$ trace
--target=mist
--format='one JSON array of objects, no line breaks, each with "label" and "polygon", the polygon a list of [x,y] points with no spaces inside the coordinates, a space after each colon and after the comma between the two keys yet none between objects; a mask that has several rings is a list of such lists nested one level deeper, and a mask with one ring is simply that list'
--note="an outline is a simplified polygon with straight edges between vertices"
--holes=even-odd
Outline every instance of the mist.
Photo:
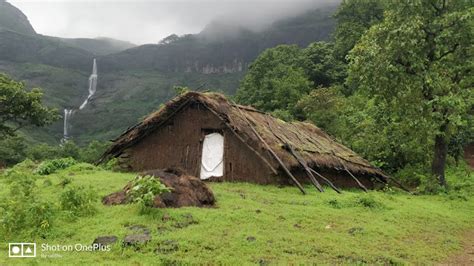
[{"label": "mist", "polygon": [[231,0],[211,0],[206,1],[192,0],[163,1],[157,0],[124,1],[116,0],[48,0],[7,0],[24,12],[35,29],[39,34],[69,38],[84,38],[107,37],[128,41],[136,44],[157,43],[163,38],[171,34],[181,35],[191,33],[198,33],[203,30],[205,26],[212,22],[218,21],[255,31],[262,30],[276,20],[282,19],[324,6],[331,4],[335,5],[340,1],[322,0],[279,0],[275,1],[265,0],[245,1]]}]

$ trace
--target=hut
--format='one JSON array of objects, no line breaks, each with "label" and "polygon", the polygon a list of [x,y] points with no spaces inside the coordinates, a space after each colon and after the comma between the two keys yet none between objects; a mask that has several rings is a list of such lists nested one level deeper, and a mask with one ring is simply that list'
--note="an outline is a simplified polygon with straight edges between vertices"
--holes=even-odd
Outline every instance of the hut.
[{"label": "hut", "polygon": [[101,158],[102,161],[115,157],[122,168],[133,171],[174,168],[204,180],[249,182],[261,184],[296,184],[304,194],[303,183],[312,183],[322,192],[321,183],[327,184],[336,189],[340,187],[359,187],[365,189],[374,188],[377,182],[386,183],[388,177],[380,170],[348,148],[339,143],[313,124],[302,122],[286,122],[251,107],[235,104],[221,94],[213,93],[188,92],[171,100],[157,111],[149,115],[141,122],[129,128],[117,138]]}]

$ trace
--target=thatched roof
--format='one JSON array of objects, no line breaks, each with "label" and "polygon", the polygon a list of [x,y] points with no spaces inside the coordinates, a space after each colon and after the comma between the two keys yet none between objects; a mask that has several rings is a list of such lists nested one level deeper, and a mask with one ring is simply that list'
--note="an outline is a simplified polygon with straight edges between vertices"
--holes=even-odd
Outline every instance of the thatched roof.
[{"label": "thatched roof", "polygon": [[348,170],[353,173],[373,175],[386,182],[386,176],[377,168],[348,148],[338,143],[327,134],[311,123],[299,122],[286,122],[251,107],[233,104],[221,94],[215,93],[207,93],[189,92],[175,98],[167,103],[159,110],[149,115],[141,122],[127,130],[114,140],[114,144],[105,152],[101,160],[118,156],[126,149],[134,145],[155,130],[166,123],[173,116],[189,104],[198,103],[206,107],[217,116],[231,129],[257,151],[264,153],[265,148],[262,142],[252,130],[251,125],[284,163],[288,169],[300,167],[300,164],[288,150],[288,144],[306,161],[309,166],[318,169],[325,169]]}]

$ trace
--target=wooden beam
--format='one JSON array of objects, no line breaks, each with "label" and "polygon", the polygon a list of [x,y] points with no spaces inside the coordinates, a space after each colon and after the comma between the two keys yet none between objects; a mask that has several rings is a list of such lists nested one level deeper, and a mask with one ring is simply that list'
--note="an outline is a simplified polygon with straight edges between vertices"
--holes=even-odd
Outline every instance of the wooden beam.
[{"label": "wooden beam", "polygon": [[354,175],[349,171],[345,165],[344,164],[344,168],[347,173],[354,179],[359,186],[361,188],[366,192],[368,192],[368,190]]},{"label": "wooden beam", "polygon": [[308,176],[313,184],[320,192],[324,192],[323,188],[322,187],[314,176],[310,170],[310,169],[307,164],[302,157],[298,155],[294,149],[293,149],[289,143],[284,143],[284,144],[287,149],[296,159],[299,163],[305,170]]},{"label": "wooden beam", "polygon": [[278,156],[271,148],[251,124],[250,122],[242,111],[237,106],[237,109],[241,115],[245,122],[246,122],[253,132],[257,137],[264,145],[269,152],[277,161],[285,172],[291,179],[300,190],[303,194],[307,194],[303,187],[299,182],[292,174],[289,170],[284,164]]},{"label": "wooden beam", "polygon": [[340,194],[342,193],[331,181],[314,170],[315,169],[309,168],[311,172],[312,172],[318,176],[322,179],[333,189],[338,193]]},{"label": "wooden beam", "polygon": [[414,194],[412,192],[405,187],[399,182],[393,178],[388,176],[389,177],[387,177],[389,181],[391,180],[393,182],[397,185],[400,186],[398,187],[410,194]]}]

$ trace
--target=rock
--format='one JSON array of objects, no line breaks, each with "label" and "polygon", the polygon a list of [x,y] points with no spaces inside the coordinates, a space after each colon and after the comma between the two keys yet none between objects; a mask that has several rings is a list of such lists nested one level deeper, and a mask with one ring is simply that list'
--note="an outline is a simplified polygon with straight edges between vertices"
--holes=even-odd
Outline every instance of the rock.
[{"label": "rock", "polygon": [[99,236],[93,241],[92,245],[94,246],[94,250],[99,249],[102,247],[112,245],[116,243],[118,239],[118,237],[116,236]]},{"label": "rock", "polygon": [[102,199],[102,203],[105,205],[114,205],[125,204],[127,201],[127,199],[125,191],[121,191],[110,194]]},{"label": "rock", "polygon": [[149,235],[150,233],[150,228],[149,230],[146,226],[140,225],[131,225],[127,226],[128,229],[135,232],[136,233],[140,233]]},{"label": "rock", "polygon": [[166,254],[174,252],[178,250],[179,249],[178,242],[174,240],[164,240],[158,244],[158,246],[155,251],[155,253],[159,253]]},{"label": "rock", "polygon": [[354,235],[358,234],[363,233],[364,229],[360,227],[352,227],[354,228],[350,228],[348,231],[349,234]]},{"label": "rock", "polygon": [[250,242],[256,241],[256,238],[252,236],[249,236],[245,239]]},{"label": "rock", "polygon": [[184,228],[190,225],[194,224],[198,224],[198,220],[197,222],[192,215],[193,214],[188,213],[181,216],[183,219],[175,223],[173,226],[177,228]]},{"label": "rock", "polygon": [[124,239],[123,245],[126,246],[133,246],[146,244],[147,242],[151,241],[151,236],[148,234],[142,233],[144,234],[133,234],[127,235]]},{"label": "rock", "polygon": [[[209,206],[213,206],[216,201],[212,192],[203,181],[196,177],[185,175],[175,170],[165,169],[167,170],[152,170],[141,173],[141,175],[151,175],[158,179],[169,188],[171,189],[171,192],[164,193],[155,197],[153,207],[158,208],[192,206],[202,207]],[[113,193],[103,198],[102,202],[106,205],[126,204],[130,202],[130,199],[128,193],[131,188],[131,183],[129,183],[121,191]]]}]

